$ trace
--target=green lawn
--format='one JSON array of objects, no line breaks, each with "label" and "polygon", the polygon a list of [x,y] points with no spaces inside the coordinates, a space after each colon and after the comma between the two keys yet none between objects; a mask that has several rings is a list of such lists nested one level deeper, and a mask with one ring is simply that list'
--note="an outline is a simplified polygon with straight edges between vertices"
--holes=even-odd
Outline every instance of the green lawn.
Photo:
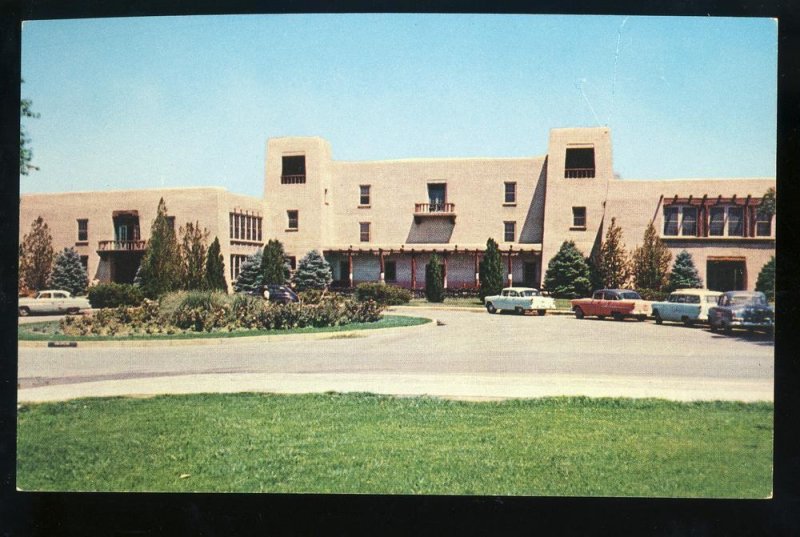
[{"label": "green lawn", "polygon": [[263,395],[259,394],[164,396],[148,399],[91,399],[21,406],[18,416],[17,484],[22,490],[115,491],[203,491],[519,495],[570,495],[765,498],[771,494],[773,406],[767,403],[677,403],[658,400],[559,398],[497,402],[461,402],[424,398],[398,398],[360,394]]},{"label": "green lawn", "polygon": [[338,332],[409,326],[413,326],[427,323],[432,321],[428,318],[394,315],[384,315],[381,320],[369,323],[353,323],[339,326],[318,328],[308,327],[283,330],[238,330],[231,332],[224,330],[215,330],[211,332],[190,332],[171,334],[160,334],[117,336],[71,336],[65,335],[61,332],[58,321],[48,321],[37,323],[19,324],[18,329],[18,340],[31,341],[100,341],[123,340],[150,340],[212,338],[228,338],[267,335],[315,333],[324,332]]}]

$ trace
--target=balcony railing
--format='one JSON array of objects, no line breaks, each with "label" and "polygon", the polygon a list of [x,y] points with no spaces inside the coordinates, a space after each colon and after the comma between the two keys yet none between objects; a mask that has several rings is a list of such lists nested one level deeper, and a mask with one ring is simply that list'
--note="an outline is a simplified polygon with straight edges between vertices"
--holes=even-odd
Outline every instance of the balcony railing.
[{"label": "balcony railing", "polygon": [[595,168],[569,168],[565,170],[565,178],[595,178]]},{"label": "balcony railing", "polygon": [[98,246],[98,252],[140,252],[145,250],[147,241],[145,240],[109,240],[105,241],[99,241]]},{"label": "balcony railing", "polygon": [[425,215],[428,214],[454,214],[455,212],[453,203],[435,202],[437,203],[415,203],[415,214]]},{"label": "balcony railing", "polygon": [[294,175],[281,175],[281,184],[302,184],[306,182],[306,174],[296,174]]}]

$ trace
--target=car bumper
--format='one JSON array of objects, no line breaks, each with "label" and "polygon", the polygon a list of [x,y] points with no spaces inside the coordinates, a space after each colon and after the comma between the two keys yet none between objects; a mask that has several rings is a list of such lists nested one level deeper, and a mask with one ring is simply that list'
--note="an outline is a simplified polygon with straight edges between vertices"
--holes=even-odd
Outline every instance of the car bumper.
[{"label": "car bumper", "polygon": [[735,320],[730,321],[730,325],[735,327],[748,328],[771,328],[774,326],[774,322],[771,321],[767,322],[754,322],[737,319],[733,319]]}]

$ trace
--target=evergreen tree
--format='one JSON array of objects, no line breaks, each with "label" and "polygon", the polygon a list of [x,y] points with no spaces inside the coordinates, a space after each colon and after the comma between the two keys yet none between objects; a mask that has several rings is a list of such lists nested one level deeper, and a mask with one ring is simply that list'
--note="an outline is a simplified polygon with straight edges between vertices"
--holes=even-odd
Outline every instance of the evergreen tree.
[{"label": "evergreen tree", "polygon": [[442,303],[444,299],[444,276],[441,262],[436,254],[433,253],[426,268],[425,287],[425,291],[426,299],[430,302]]},{"label": "evergreen tree", "polygon": [[626,250],[622,241],[622,229],[616,225],[616,219],[612,217],[610,226],[606,233],[605,238],[600,250],[597,269],[602,281],[602,286],[610,289],[626,287],[630,278],[630,264]]},{"label": "evergreen tree", "polygon": [[23,118],[38,118],[39,114],[32,111],[32,101],[28,99],[21,99],[20,104],[20,166],[19,170],[21,175],[27,175],[32,171],[40,169],[32,164],[33,154],[30,144],[31,141],[27,134],[24,124],[22,121]]},{"label": "evergreen tree", "polygon": [[652,221],[645,230],[642,244],[634,250],[632,258],[633,277],[636,288],[662,292],[667,287],[669,267],[672,256],[665,244],[659,237]]},{"label": "evergreen tree", "polygon": [[261,261],[261,270],[265,284],[273,284],[284,285],[290,278],[290,273],[282,243],[275,239],[270,239],[265,247]]},{"label": "evergreen tree", "polygon": [[769,187],[763,196],[761,203],[757,211],[762,215],[771,217],[776,214],[776,191],[775,187]]},{"label": "evergreen tree", "polygon": [[574,241],[565,241],[553,258],[549,261],[544,281],[544,286],[555,298],[577,298],[591,295],[592,288],[590,268],[586,260],[576,247]]},{"label": "evergreen tree", "polygon": [[703,288],[703,283],[694,264],[691,254],[685,250],[676,255],[671,273],[669,275],[669,282],[668,289],[670,292],[677,289],[698,288]]},{"label": "evergreen tree", "polygon": [[488,238],[486,245],[486,249],[479,266],[479,280],[480,284],[479,295],[481,299],[487,296],[495,295],[500,293],[504,285],[504,273],[501,255],[499,251],[498,246],[494,239]]},{"label": "evergreen tree", "polygon": [[328,262],[316,250],[312,250],[299,261],[297,269],[294,276],[294,281],[297,291],[304,291],[310,289],[315,289],[322,290],[327,288],[333,280],[332,271]]},{"label": "evergreen tree", "polygon": [[227,292],[227,285],[225,277],[225,266],[218,238],[216,237],[207,251],[205,277],[206,279],[205,288],[213,291],[216,290]]},{"label": "evergreen tree", "polygon": [[36,290],[44,289],[47,285],[51,273],[54,257],[54,251],[52,245],[52,237],[47,224],[40,215],[31,225],[31,231],[24,236],[19,248],[19,272],[20,284],[29,289]]},{"label": "evergreen tree", "polygon": [[88,282],[88,276],[80,260],[80,257],[74,248],[66,248],[56,256],[50,280],[49,287],[53,289],[57,289],[69,291],[73,295],[82,295],[86,293]]},{"label": "evergreen tree", "polygon": [[205,270],[207,250],[206,243],[209,233],[207,229],[201,229],[198,221],[195,223],[188,222],[185,227],[180,227],[181,243],[180,248],[182,264],[182,270],[184,278],[184,288],[188,290],[199,290],[205,288],[206,282]]},{"label": "evergreen tree", "polygon": [[772,256],[770,260],[762,268],[757,278],[755,289],[756,290],[764,293],[768,301],[773,302],[775,301],[775,277],[776,265],[775,256]]},{"label": "evergreen tree", "polygon": [[234,292],[253,294],[258,293],[263,283],[260,267],[262,252],[260,249],[244,260],[241,265],[239,274],[233,285]]},{"label": "evergreen tree", "polygon": [[158,205],[157,214],[151,226],[150,237],[140,267],[141,288],[145,296],[149,298],[156,298],[166,293],[183,288],[183,272],[180,251],[175,232],[167,217],[167,209],[163,198],[161,198]]}]

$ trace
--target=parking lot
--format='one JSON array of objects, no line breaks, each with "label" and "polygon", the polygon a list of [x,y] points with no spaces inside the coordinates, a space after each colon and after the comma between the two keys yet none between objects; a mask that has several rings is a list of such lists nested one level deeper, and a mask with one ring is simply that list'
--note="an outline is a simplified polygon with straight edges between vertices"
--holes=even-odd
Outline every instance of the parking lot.
[{"label": "parking lot", "polygon": [[[434,318],[440,322],[406,329],[358,332],[349,337],[309,338],[291,337],[266,343],[241,339],[176,346],[125,347],[19,348],[20,400],[72,397],[72,392],[97,395],[239,391],[303,392],[314,391],[369,391],[402,395],[425,394],[463,398],[535,397],[545,395],[660,397],[683,400],[704,399],[772,400],[774,366],[772,337],[735,332],[731,335],[713,333],[702,327],[688,328],[678,324],[588,319],[578,320],[569,315],[489,315],[483,310],[472,311],[398,307],[393,312]],[[51,391],[62,385],[61,396]]]}]

